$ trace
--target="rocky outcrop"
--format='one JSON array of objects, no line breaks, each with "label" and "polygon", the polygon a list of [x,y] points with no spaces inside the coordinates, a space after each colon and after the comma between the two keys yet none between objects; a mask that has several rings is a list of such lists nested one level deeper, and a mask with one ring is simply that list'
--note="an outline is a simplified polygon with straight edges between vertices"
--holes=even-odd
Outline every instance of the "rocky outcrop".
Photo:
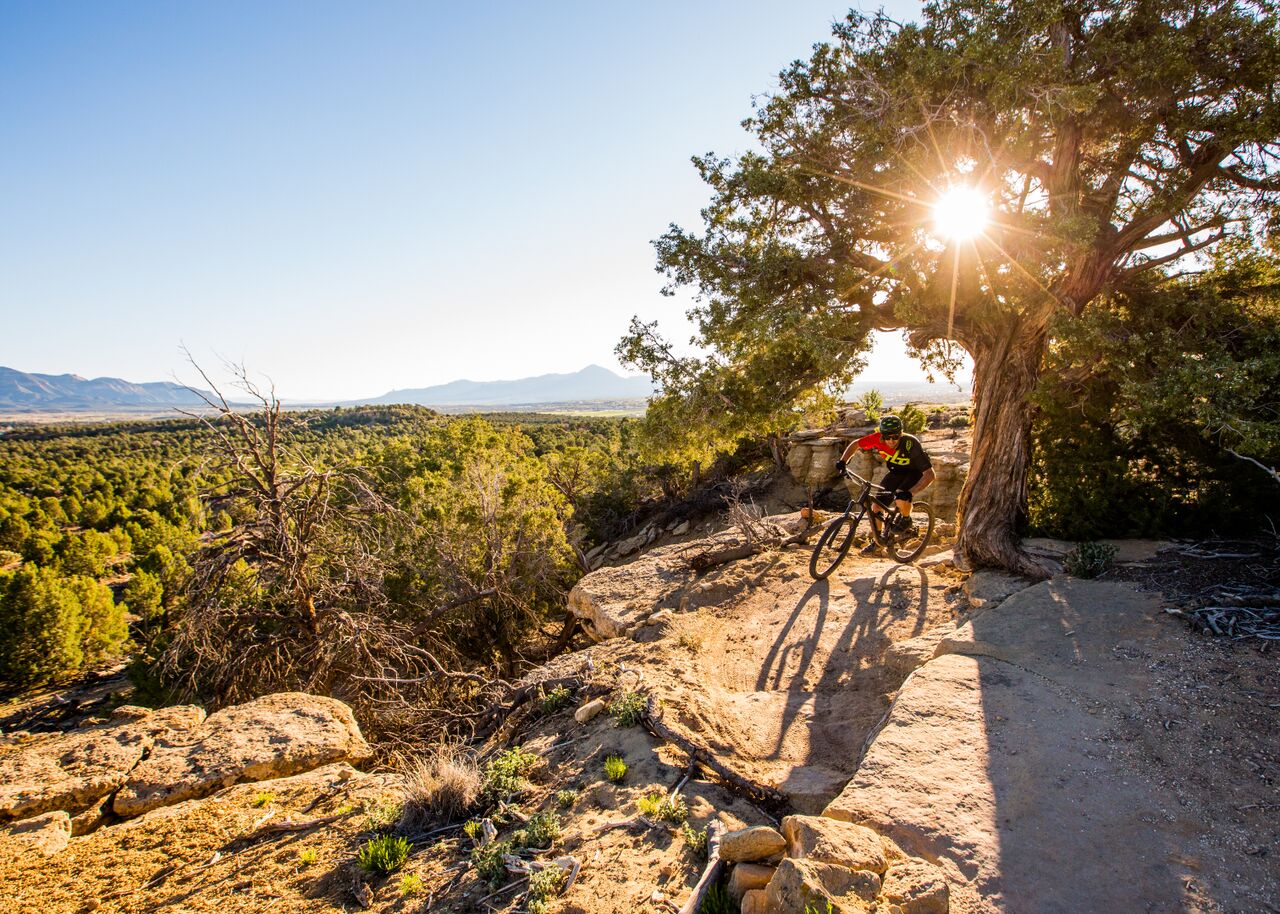
[{"label": "rocky outcrop", "polygon": [[756,862],[768,859],[782,853],[786,846],[783,836],[776,830],[767,826],[756,826],[727,833],[722,837],[720,851],[721,859],[731,863],[744,862]]},{"label": "rocky outcrop", "polygon": [[872,910],[881,887],[880,876],[873,872],[856,870],[835,864],[788,858],[783,860],[766,890],[767,910],[781,914],[808,914],[814,910],[826,911],[825,903],[829,903],[842,914],[863,914]]},{"label": "rocky outcrop", "polygon": [[121,708],[105,723],[62,734],[38,736],[0,750],[0,821],[26,818],[58,809],[75,816],[90,810],[123,785],[130,772],[155,744],[183,740],[204,717],[202,709],[183,705],[158,711],[128,707]]},{"label": "rocky outcrop", "polygon": [[207,795],[238,782],[282,777],[334,762],[363,760],[371,753],[348,706],[334,699],[298,693],[279,693],[215,712],[180,745],[159,745],[130,775],[113,800],[113,811],[124,817],[136,816],[151,809]]},{"label": "rocky outcrop", "polygon": [[[569,611],[578,618],[587,634],[596,642],[629,635],[664,610],[686,610],[735,595],[745,583],[740,582],[718,592],[714,581],[701,581],[689,562],[691,551],[688,544],[656,547],[626,565],[598,569],[582,577],[571,591],[568,600]],[[807,524],[797,512],[763,518],[760,524],[776,530],[781,537],[802,530]],[[745,541],[735,529],[699,540],[702,550],[727,548]]]},{"label": "rocky outcrop", "polygon": [[[1161,621],[1159,597],[1119,584],[1059,578],[1020,590],[961,624],[938,647],[939,655],[909,676],[851,782],[824,815],[875,828],[914,855],[938,862],[951,886],[951,904],[967,912],[1185,910],[1184,880],[1192,875],[1203,825],[1181,803],[1162,773],[1132,766],[1107,746],[1114,740],[1108,706],[1151,691],[1153,669],[1181,653],[1181,635]],[[884,897],[908,911],[943,911],[940,888],[929,871],[905,863],[884,880]],[[1047,862],[1060,860],[1074,875],[1067,880]],[[1127,707],[1114,712],[1131,720]]]}]

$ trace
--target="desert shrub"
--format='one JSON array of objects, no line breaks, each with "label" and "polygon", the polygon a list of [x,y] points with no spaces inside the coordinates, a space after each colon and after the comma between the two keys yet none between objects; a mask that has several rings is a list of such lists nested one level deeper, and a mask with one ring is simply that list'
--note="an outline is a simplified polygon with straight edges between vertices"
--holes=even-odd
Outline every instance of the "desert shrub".
[{"label": "desert shrub", "polygon": [[572,693],[565,685],[558,685],[544,696],[540,704],[540,710],[545,715],[553,714],[570,704],[572,700]]},{"label": "desert shrub", "polygon": [[1083,578],[1095,578],[1111,567],[1117,551],[1115,547],[1109,544],[1097,542],[1080,543],[1066,554],[1064,562],[1065,570],[1073,576]]},{"label": "desert shrub", "polygon": [[898,413],[903,423],[903,429],[906,434],[919,435],[924,432],[928,425],[928,416],[923,410],[908,402]]},{"label": "desert shrub", "polygon": [[686,821],[680,825],[680,833],[689,849],[700,859],[706,859],[708,852],[708,832],[706,828],[696,829]]},{"label": "desert shrub", "polygon": [[614,755],[609,755],[604,762],[604,772],[606,777],[609,781],[617,783],[622,781],[627,772],[628,768],[625,762],[621,757]]},{"label": "desert shrub", "polygon": [[618,726],[623,727],[631,727],[641,722],[646,711],[648,698],[647,693],[640,691],[626,693],[613,701],[609,706],[609,711]]},{"label": "desert shrub", "polygon": [[526,910],[529,914],[544,914],[548,909],[548,900],[558,894],[567,879],[567,873],[558,866],[552,865],[530,874],[527,893]]},{"label": "desert shrub", "polygon": [[473,819],[466,822],[463,826],[462,830],[465,836],[470,839],[473,843],[478,843],[483,833],[483,825],[481,820],[477,819]]},{"label": "desert shrub", "polygon": [[298,863],[302,866],[309,867],[315,865],[319,859],[319,855],[317,850],[313,848],[308,848],[300,851],[297,855]]},{"label": "desert shrub", "polygon": [[494,804],[520,794],[527,790],[529,786],[526,777],[538,763],[538,756],[515,746],[496,755],[485,765],[481,790],[486,801]]},{"label": "desert shrub", "polygon": [[443,824],[453,821],[469,812],[476,804],[481,794],[482,774],[472,754],[451,743],[438,747],[428,755],[410,760],[403,766],[403,805],[398,827],[405,832],[416,832],[437,824]]},{"label": "desert shrub", "polygon": [[395,801],[380,801],[368,803],[363,810],[367,816],[369,829],[377,830],[385,830],[390,828],[398,822],[403,812],[402,803]]},{"label": "desert shrub", "polygon": [[424,887],[424,883],[422,877],[417,874],[404,874],[400,880],[399,889],[402,896],[409,897],[413,897],[422,894]]},{"label": "desert shrub", "polygon": [[567,809],[573,806],[576,802],[579,795],[579,791],[570,789],[561,789],[555,795],[555,800],[559,808],[563,809]]},{"label": "desert shrub", "polygon": [[409,843],[403,836],[381,835],[368,840],[357,853],[357,863],[360,868],[371,876],[386,876],[398,870],[408,857],[410,847]]},{"label": "desert shrub", "polygon": [[683,797],[678,794],[669,797],[665,792],[657,791],[640,798],[637,804],[640,813],[644,816],[677,825],[686,821],[688,817],[688,807]]},{"label": "desert shrub", "polygon": [[562,824],[558,815],[552,812],[541,812],[533,814],[524,826],[513,833],[511,841],[514,845],[520,848],[526,847],[544,849],[550,847],[560,836],[562,832]]},{"label": "desert shrub", "polygon": [[866,413],[867,421],[873,424],[878,422],[880,417],[885,411],[885,405],[883,397],[877,389],[870,389],[854,404]]},{"label": "desert shrub", "polygon": [[949,428],[956,429],[962,429],[967,428],[971,425],[971,420],[968,414],[964,413],[960,413],[951,417],[947,424]]},{"label": "desert shrub", "polygon": [[484,845],[475,847],[471,852],[470,861],[478,876],[483,880],[494,886],[500,884],[506,878],[506,869],[503,857],[516,849],[511,841],[494,841]]}]

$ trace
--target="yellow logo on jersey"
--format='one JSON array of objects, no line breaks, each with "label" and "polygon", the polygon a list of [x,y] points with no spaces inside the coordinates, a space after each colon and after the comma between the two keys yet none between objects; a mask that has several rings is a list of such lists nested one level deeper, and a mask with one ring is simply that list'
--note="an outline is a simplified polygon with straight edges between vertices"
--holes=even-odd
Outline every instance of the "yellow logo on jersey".
[{"label": "yellow logo on jersey", "polygon": [[894,455],[887,457],[885,462],[897,465],[909,465],[911,460],[907,453],[911,449],[911,444],[908,440],[903,439]]}]

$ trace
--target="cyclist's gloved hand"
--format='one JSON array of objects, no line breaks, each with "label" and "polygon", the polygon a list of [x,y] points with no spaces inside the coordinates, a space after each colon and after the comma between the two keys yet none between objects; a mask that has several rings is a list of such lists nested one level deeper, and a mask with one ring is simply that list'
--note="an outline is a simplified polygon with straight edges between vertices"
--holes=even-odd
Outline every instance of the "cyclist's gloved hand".
[{"label": "cyclist's gloved hand", "polygon": [[835,464],[835,469],[837,474],[842,475],[846,472],[847,466],[846,462],[843,460],[837,460]]}]

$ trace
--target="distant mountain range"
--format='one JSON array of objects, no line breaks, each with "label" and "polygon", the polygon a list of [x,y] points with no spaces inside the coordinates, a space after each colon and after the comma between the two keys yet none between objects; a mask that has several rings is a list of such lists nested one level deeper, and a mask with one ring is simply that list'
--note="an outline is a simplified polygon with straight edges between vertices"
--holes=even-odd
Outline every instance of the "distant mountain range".
[{"label": "distant mountain range", "polygon": [[588,401],[641,399],[649,397],[654,390],[647,376],[623,377],[599,365],[591,365],[577,372],[564,374],[550,374],[514,380],[488,381],[457,380],[446,384],[423,388],[394,390],[380,397],[359,402],[370,404],[413,404],[436,407],[457,407],[504,406]]},{"label": "distant mountain range", "polygon": [[[451,411],[482,411],[486,409],[628,402],[631,409],[643,410],[643,400],[653,394],[652,384],[646,376],[623,377],[603,367],[592,364],[577,372],[498,381],[460,380],[430,387],[394,390],[382,396],[350,402],[342,405],[416,404]],[[76,375],[42,375],[0,367],[0,410],[23,412],[160,412],[177,407],[203,407],[199,395],[173,382],[133,383],[116,378],[87,379]],[[954,385],[930,385],[918,382],[854,382],[847,395],[854,399],[869,389],[878,389],[890,406],[909,401],[942,403],[968,400],[968,386],[958,392]],[[333,402],[293,402],[289,408],[334,406]]]},{"label": "distant mountain range", "polygon": [[121,379],[104,377],[88,379],[72,374],[48,375],[23,372],[0,366],[0,408],[18,410],[59,411],[118,410],[199,406],[204,404],[197,394],[179,384],[168,382],[132,383]]}]

